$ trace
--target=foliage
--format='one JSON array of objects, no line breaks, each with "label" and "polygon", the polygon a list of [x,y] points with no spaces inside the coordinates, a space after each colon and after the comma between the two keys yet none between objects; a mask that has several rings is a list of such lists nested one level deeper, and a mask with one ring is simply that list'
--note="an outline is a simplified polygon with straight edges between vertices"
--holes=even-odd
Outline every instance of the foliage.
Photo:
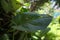
[{"label": "foliage", "polygon": [[[0,40],[57,40],[55,38],[56,38],[56,34],[55,34],[51,31],[51,27],[50,27],[49,27],[48,27],[51,21],[52,21],[52,22],[51,25],[50,26],[53,24],[52,23],[55,23],[54,22],[52,18],[53,18],[51,15],[47,14],[43,14],[35,13],[34,11],[38,9],[40,8],[38,7],[42,7],[40,6],[44,5],[45,2],[49,2],[49,0],[43,0],[45,1],[41,0],[37,0],[39,1],[35,0],[34,1],[32,0],[27,1],[29,0],[19,0],[21,1],[17,0],[0,0]],[[58,15],[57,20],[60,27],[60,16],[59,17]],[[58,2],[58,1],[57,0],[57,2]],[[46,5],[45,4],[45,6],[46,6]],[[55,20],[55,19],[54,18],[54,20]],[[58,29],[59,29],[59,28],[58,27]],[[48,38],[47,39],[47,37],[48,37]],[[54,38],[54,39],[53,39],[53,38]]]},{"label": "foliage", "polygon": [[[48,16],[50,15],[42,14],[38,14],[30,12],[26,12],[26,13],[16,15],[12,20],[13,28],[14,28],[18,30],[27,31],[31,31],[42,30],[46,29],[52,18],[53,17]],[[25,30],[25,28],[26,28],[26,29]]]}]

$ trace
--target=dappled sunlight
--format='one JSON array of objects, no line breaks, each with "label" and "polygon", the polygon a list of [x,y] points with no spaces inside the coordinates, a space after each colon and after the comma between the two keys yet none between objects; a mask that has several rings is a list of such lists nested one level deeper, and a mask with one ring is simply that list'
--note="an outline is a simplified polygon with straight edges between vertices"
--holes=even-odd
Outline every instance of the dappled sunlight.
[{"label": "dappled sunlight", "polygon": [[54,1],[46,0],[0,0],[0,40],[60,40],[60,1],[58,0]]},{"label": "dappled sunlight", "polygon": [[60,24],[53,24],[53,25],[49,27],[51,28],[50,32],[54,33],[56,35],[60,35]]}]

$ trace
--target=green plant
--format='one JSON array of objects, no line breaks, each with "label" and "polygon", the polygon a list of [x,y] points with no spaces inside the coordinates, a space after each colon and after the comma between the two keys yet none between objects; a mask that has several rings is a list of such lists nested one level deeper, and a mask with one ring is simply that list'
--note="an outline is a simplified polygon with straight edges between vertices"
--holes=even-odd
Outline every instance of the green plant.
[{"label": "green plant", "polygon": [[[41,3],[43,5],[43,3],[48,2],[48,0],[45,1],[42,0],[41,1],[39,0],[39,1],[33,1],[33,3],[30,3],[30,1],[28,1],[28,2],[27,1],[26,2],[23,0],[24,2],[22,2],[21,3],[16,0],[2,0],[0,1],[0,40],[42,40],[41,37],[46,36],[45,39],[46,39],[46,37],[48,37],[47,33],[49,32],[50,28],[48,28],[49,23],[49,25],[52,19],[52,16],[47,14],[38,14],[38,13],[33,12],[35,7],[36,8],[38,6],[40,7],[41,5],[40,6],[39,5],[37,5],[40,2],[42,1],[43,3]],[[40,36],[37,36],[38,37],[38,39],[33,38],[32,36],[34,35],[35,32],[37,32],[39,30],[40,32],[39,32]],[[26,6],[27,7],[27,6],[30,6],[30,4],[32,5],[36,5],[34,7],[31,6],[30,8],[24,8],[23,6]],[[25,4],[23,4],[27,2],[28,5]],[[18,10],[17,12],[16,10]],[[31,8],[31,7],[33,7]],[[38,2],[38,3],[37,2]],[[34,3],[34,4],[33,4]],[[35,3],[36,3],[36,4]],[[33,8],[33,9],[32,9]],[[33,11],[32,11],[33,10]],[[32,11],[32,12],[31,11]],[[47,35],[47,36],[46,36]]]}]

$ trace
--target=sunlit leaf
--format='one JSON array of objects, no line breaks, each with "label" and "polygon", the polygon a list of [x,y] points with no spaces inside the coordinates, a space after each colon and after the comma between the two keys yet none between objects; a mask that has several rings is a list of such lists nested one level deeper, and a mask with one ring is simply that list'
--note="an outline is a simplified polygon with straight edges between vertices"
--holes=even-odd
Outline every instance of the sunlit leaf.
[{"label": "sunlit leaf", "polygon": [[21,6],[18,1],[14,0],[10,0],[11,2],[11,4],[14,10],[16,10]]}]

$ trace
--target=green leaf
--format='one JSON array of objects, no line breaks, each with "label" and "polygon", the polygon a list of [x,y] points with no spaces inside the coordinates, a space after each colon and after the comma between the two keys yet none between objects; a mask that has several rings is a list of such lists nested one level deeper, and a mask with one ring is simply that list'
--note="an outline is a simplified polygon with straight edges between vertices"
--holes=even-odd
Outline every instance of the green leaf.
[{"label": "green leaf", "polygon": [[14,10],[16,10],[21,6],[19,2],[16,0],[10,0],[11,2],[11,4]]},{"label": "green leaf", "polygon": [[11,0],[7,1],[8,0],[1,0],[1,4],[3,8],[6,13],[13,11],[15,11],[20,7],[20,3],[15,0]]},{"label": "green leaf", "polygon": [[39,14],[31,12],[30,13],[28,12],[24,12],[26,13],[16,15],[12,20],[12,28],[16,29],[17,30],[23,31],[27,31],[31,32],[39,30],[45,30],[50,22],[51,22],[52,19],[53,18],[48,15],[44,14]]},{"label": "green leaf", "polygon": [[9,40],[9,38],[7,34],[6,34],[2,35],[2,37],[0,39],[1,40]]},{"label": "green leaf", "polygon": [[8,4],[5,0],[1,0],[1,4],[5,12],[8,13],[10,10],[9,2]]}]

